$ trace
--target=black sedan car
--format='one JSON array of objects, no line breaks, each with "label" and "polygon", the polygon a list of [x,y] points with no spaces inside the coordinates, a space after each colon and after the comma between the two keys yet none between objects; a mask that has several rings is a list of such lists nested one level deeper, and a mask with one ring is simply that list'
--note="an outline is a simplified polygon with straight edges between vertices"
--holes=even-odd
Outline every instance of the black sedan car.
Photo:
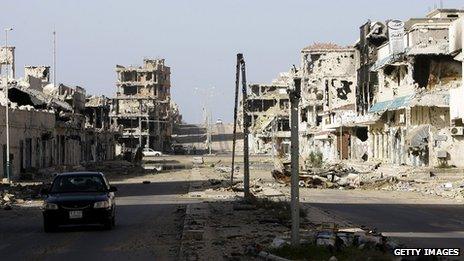
[{"label": "black sedan car", "polygon": [[114,193],[117,189],[111,186],[105,176],[99,172],[71,172],[59,174],[55,177],[50,188],[42,191],[46,196],[43,207],[43,219],[45,232],[50,232],[55,230],[59,225],[72,224],[102,224],[107,229],[113,229],[115,222],[115,197]]}]

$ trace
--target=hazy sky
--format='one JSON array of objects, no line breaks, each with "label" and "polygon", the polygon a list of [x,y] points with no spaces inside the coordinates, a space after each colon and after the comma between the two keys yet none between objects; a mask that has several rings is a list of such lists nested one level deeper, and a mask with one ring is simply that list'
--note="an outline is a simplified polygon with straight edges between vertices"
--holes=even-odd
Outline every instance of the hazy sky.
[{"label": "hazy sky", "polygon": [[[232,120],[235,73],[235,54],[243,51],[247,65],[247,77],[249,82],[258,83],[270,82],[279,72],[286,71],[294,64],[299,65],[299,51],[305,46],[314,42],[330,41],[344,45],[353,44],[358,38],[360,25],[367,20],[404,19],[412,17],[423,17],[429,9],[439,5],[440,1],[408,0],[311,1],[273,0],[190,0],[183,1],[169,0],[162,1],[108,0],[2,0],[0,4],[1,11],[0,22],[2,28],[10,26],[15,30],[9,34],[9,42],[16,47],[16,66],[17,76],[22,77],[24,65],[52,65],[52,37],[53,27],[57,32],[57,78],[59,82],[85,87],[88,93],[112,97],[115,93],[115,65],[140,65],[144,57],[164,57],[171,68],[172,92],[173,99],[179,104],[185,120],[189,122],[200,122],[202,117],[201,105],[204,99],[202,94],[194,91],[195,88],[216,88],[210,103],[213,110],[213,117],[228,121]],[[463,0],[443,0],[444,7],[464,7]],[[3,45],[4,37],[3,30],[0,38]]]}]

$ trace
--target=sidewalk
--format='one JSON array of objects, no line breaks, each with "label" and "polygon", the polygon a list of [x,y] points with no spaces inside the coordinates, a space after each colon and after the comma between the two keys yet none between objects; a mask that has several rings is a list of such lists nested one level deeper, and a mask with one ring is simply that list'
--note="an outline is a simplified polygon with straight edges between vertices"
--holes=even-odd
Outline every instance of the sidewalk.
[{"label": "sidewalk", "polygon": [[[264,249],[270,246],[274,239],[288,236],[290,231],[289,215],[291,211],[284,209],[290,198],[277,187],[262,186],[262,190],[254,186],[252,180],[252,192],[258,199],[272,202],[263,205],[249,204],[242,201],[243,192],[234,192],[228,188],[227,173],[219,173],[211,168],[193,168],[189,175],[190,187],[187,197],[204,199],[201,203],[191,204],[187,206],[180,254],[181,260],[253,260],[258,258],[247,254],[255,253],[257,249]],[[301,220],[302,233],[313,230],[319,225],[325,223],[334,223],[340,227],[351,227],[346,221],[312,206],[304,206],[308,215]]]}]

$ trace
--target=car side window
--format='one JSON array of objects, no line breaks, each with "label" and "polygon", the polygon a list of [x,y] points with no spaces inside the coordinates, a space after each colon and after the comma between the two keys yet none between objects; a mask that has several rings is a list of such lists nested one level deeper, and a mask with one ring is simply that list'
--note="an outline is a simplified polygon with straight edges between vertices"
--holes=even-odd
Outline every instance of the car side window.
[{"label": "car side window", "polygon": [[105,177],[107,176],[102,176],[104,180],[106,188],[109,189],[110,188],[110,184],[107,178]]}]

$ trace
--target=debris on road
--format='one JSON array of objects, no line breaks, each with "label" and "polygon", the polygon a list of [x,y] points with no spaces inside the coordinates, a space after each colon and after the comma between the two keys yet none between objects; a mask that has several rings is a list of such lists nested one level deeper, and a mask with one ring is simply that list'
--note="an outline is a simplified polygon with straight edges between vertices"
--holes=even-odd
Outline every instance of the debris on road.
[{"label": "debris on road", "polygon": [[[360,255],[364,258],[366,254],[379,257],[390,257],[394,248],[399,247],[396,243],[381,235],[373,231],[368,231],[357,228],[340,229],[334,224],[323,224],[317,228],[301,232],[301,246],[297,248],[292,247],[290,243],[290,237],[287,235],[274,237],[268,248],[264,250],[274,255],[278,258],[288,258],[294,260],[296,257],[298,260],[316,256],[315,253],[320,254],[320,258],[324,257],[323,260],[338,260],[337,257],[343,256],[345,251],[351,254]],[[349,256],[355,259],[355,256]]]},{"label": "debris on road", "polygon": [[[307,168],[300,172],[300,179],[299,186],[307,188],[332,189],[370,189],[400,191],[418,192],[424,195],[433,195],[456,199],[460,200],[464,200],[464,184],[462,181],[464,177],[456,170],[438,170],[430,171],[430,168],[414,168],[410,166],[393,166],[377,163],[365,163],[362,165],[357,165],[350,162],[345,162],[341,163],[326,163],[317,168]],[[290,185],[290,172],[287,168],[282,171],[275,169],[270,172],[276,182],[288,186]]]},{"label": "debris on road", "polygon": [[43,186],[42,184],[30,184],[24,185],[18,184],[12,183],[14,184],[4,184],[0,185],[0,205],[3,209],[8,210],[12,208],[12,205],[21,204],[25,202],[29,202],[30,200],[42,198],[40,193]]}]

